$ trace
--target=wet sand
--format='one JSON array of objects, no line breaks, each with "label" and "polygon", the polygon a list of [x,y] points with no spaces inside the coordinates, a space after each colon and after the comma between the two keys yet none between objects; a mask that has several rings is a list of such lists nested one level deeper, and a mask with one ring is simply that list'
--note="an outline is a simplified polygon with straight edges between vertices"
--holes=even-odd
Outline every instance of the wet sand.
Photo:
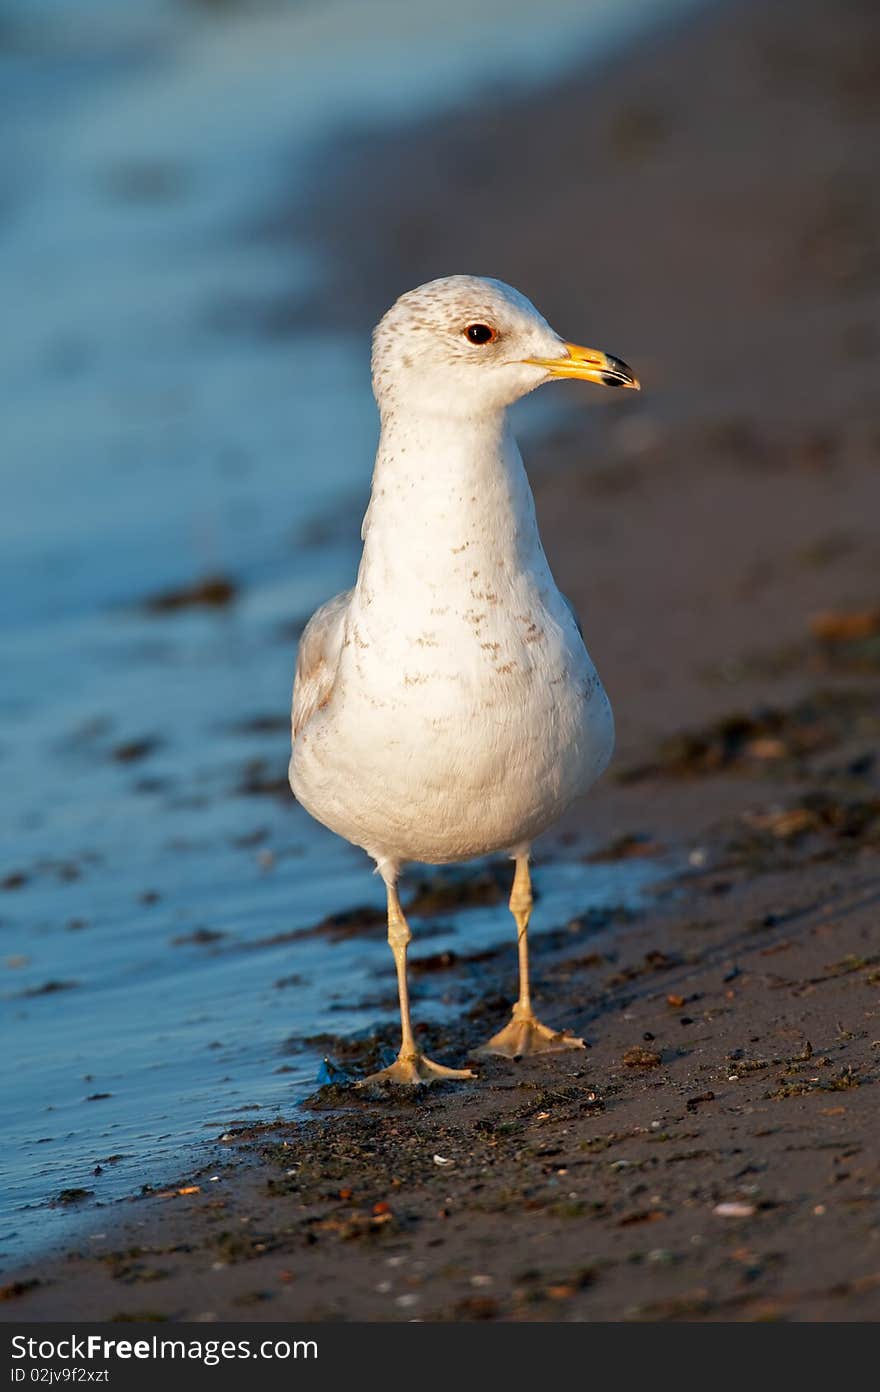
[{"label": "wet sand", "polygon": [[[586,1036],[587,1052],[517,1064],[480,1062],[481,1082],[405,1098],[357,1095],[342,1082],[316,1093],[309,1119],[231,1129],[209,1147],[205,1168],[111,1210],[96,1236],[20,1272],[3,1288],[3,1317],[19,1319],[873,1319],[880,1313],[880,1126],[875,1089],[880,1065],[880,780],[875,755],[880,724],[880,595],[878,591],[880,211],[873,174],[880,117],[877,11],[865,1],[782,0],[769,15],[756,2],[721,5],[614,64],[538,97],[508,103],[495,92],[446,122],[341,145],[342,182],[316,180],[307,215],[282,209],[268,235],[309,232],[329,256],[332,278],[316,304],[299,308],[363,332],[399,290],[454,268],[498,275],[522,287],[563,332],[626,357],[646,386],[636,403],[565,388],[566,418],[528,451],[546,549],[560,584],[573,599],[618,715],[619,749],[612,773],[540,848],[549,875],[555,857],[638,857],[658,866],[652,902],[638,914],[594,914],[547,925],[537,902],[534,972],[539,1013]],[[462,1060],[503,1021],[516,984],[511,948],[435,959],[420,974],[462,1007],[456,1024],[428,1031],[434,1057]],[[394,1037],[393,986],[388,970],[387,1036],[326,1049],[358,1075]],[[475,873],[476,898],[500,891]],[[467,889],[446,910],[467,913]]]}]

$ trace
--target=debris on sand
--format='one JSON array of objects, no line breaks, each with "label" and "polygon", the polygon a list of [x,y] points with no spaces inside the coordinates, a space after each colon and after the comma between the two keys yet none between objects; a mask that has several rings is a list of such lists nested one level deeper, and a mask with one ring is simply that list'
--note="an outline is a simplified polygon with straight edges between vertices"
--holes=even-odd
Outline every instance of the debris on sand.
[{"label": "debris on sand", "polygon": [[51,979],[39,985],[28,988],[19,993],[20,998],[32,999],[74,989],[79,986],[79,982],[72,980],[63,980]]},{"label": "debris on sand", "polygon": [[776,773],[780,763],[786,760],[801,762],[859,734],[874,735],[880,727],[877,692],[835,689],[815,691],[788,708],[768,706],[749,712],[735,712],[702,728],[686,731],[662,741],[652,759],[624,770],[617,776],[620,783],[629,784],[660,777],[684,779],[737,771],[763,772],[771,765]]},{"label": "debris on sand", "polygon": [[263,796],[278,797],[288,802],[293,799],[289,784],[286,765],[279,768],[275,763],[263,758],[255,758],[247,761],[243,769],[240,780],[234,791],[236,796]]},{"label": "debris on sand", "polygon": [[744,1218],[754,1216],[756,1209],[755,1205],[747,1202],[737,1201],[720,1202],[714,1207],[713,1211],[716,1216],[727,1218]]},{"label": "debris on sand", "polygon": [[749,826],[759,831],[764,831],[781,840],[786,840],[798,837],[806,832],[816,830],[818,823],[814,815],[805,807],[796,807],[788,810],[775,808],[768,811],[743,813],[743,821]]},{"label": "debris on sand", "polygon": [[874,605],[851,610],[820,610],[809,619],[808,636],[774,649],[759,651],[718,664],[711,664],[703,670],[703,675],[711,684],[728,686],[739,681],[761,682],[800,675],[818,674],[835,677],[851,674],[876,674],[880,669],[880,606]]},{"label": "debris on sand", "polygon": [[5,1285],[0,1288],[0,1302],[8,1301],[19,1298],[42,1284],[38,1278],[23,1280],[15,1280]]},{"label": "debris on sand", "polygon": [[200,926],[192,931],[184,934],[177,935],[170,940],[172,946],[185,946],[189,945],[202,946],[211,945],[225,938],[227,934],[222,931]]},{"label": "debris on sand", "polygon": [[201,607],[217,609],[229,606],[239,595],[239,586],[228,577],[214,573],[187,585],[159,592],[145,600],[142,607],[148,612],[154,614],[174,612],[185,609]]},{"label": "debris on sand", "polygon": [[825,610],[814,615],[810,621],[810,630],[816,638],[827,643],[841,643],[880,635],[880,605],[859,610]]},{"label": "debris on sand", "polygon": [[512,884],[512,875],[507,861],[492,861],[474,874],[471,867],[445,866],[438,870],[427,873],[418,880],[404,907],[406,914],[418,917],[429,917],[465,908],[499,904],[508,900]]},{"label": "debris on sand", "polygon": [[[310,927],[297,931],[297,937],[325,937],[332,941],[341,941],[368,934],[372,935],[375,930],[386,927],[387,921],[386,910],[370,905],[361,905],[329,914],[318,923]],[[271,945],[282,939],[274,938],[266,941]]]},{"label": "debris on sand", "polygon": [[857,798],[837,797],[820,789],[807,794],[790,806],[749,811],[742,815],[742,822],[753,839],[755,849],[772,842],[796,843],[811,835],[823,836],[842,846],[880,845],[880,796]]},{"label": "debris on sand", "polygon": [[290,717],[288,712],[262,712],[231,723],[225,727],[231,734],[246,736],[260,736],[278,734],[288,735],[290,731]]},{"label": "debris on sand", "polygon": [[78,1187],[72,1187],[63,1189],[59,1192],[54,1201],[54,1205],[68,1206],[78,1204],[93,1196],[94,1191],[86,1188]]},{"label": "debris on sand", "polygon": [[123,742],[111,749],[111,757],[115,762],[124,763],[138,762],[151,755],[160,747],[162,742],[157,736],[149,735]]},{"label": "debris on sand", "polygon": [[664,848],[645,833],[629,833],[620,836],[610,843],[587,856],[586,863],[613,863],[633,859],[652,858],[662,854]]},{"label": "debris on sand", "polygon": [[660,1065],[662,1061],[661,1055],[657,1052],[640,1045],[636,1045],[628,1049],[623,1055],[623,1062],[627,1067],[640,1068],[653,1068]]},{"label": "debris on sand", "polygon": [[813,647],[810,657],[814,667],[836,674],[848,672],[859,673],[875,673],[880,671],[880,605],[856,610],[827,610],[814,615],[810,622]]},{"label": "debris on sand", "polygon": [[429,954],[420,958],[412,958],[409,963],[410,974],[418,976],[449,971],[457,968],[461,961],[460,955],[451,948],[434,954]]}]

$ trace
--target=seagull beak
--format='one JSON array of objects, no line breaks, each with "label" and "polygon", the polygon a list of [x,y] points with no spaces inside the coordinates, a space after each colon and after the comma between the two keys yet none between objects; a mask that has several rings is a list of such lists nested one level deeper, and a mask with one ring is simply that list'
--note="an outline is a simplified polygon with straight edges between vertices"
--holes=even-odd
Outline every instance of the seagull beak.
[{"label": "seagull beak", "polygon": [[640,384],[631,370],[622,360],[600,351],[569,343],[563,343],[564,352],[557,358],[528,358],[525,362],[545,369],[554,377],[572,378],[595,382],[606,386],[632,388],[640,391]]}]

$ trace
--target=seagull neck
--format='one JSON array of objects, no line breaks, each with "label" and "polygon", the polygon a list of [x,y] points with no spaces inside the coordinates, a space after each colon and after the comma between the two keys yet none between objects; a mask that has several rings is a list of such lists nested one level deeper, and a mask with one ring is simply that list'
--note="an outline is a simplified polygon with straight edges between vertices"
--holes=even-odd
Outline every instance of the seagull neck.
[{"label": "seagull neck", "polygon": [[504,410],[472,417],[450,417],[432,414],[397,414],[383,420],[370,501],[363,532],[367,549],[386,546],[389,535],[407,540],[407,549],[426,552],[469,542],[505,543],[517,549],[534,532],[534,510],[527,477]]},{"label": "seagull neck", "polygon": [[499,452],[505,440],[511,438],[507,409],[502,407],[470,413],[424,407],[420,409],[399,409],[382,412],[380,439],[377,454],[377,465],[385,459],[393,460],[395,469],[400,471],[409,470],[412,455],[429,456],[453,464],[456,459],[490,459]]}]

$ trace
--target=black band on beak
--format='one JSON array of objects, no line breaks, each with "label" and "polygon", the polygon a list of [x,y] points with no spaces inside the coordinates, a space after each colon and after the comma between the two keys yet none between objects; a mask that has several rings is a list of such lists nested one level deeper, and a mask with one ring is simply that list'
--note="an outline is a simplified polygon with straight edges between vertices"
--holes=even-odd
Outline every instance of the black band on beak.
[{"label": "black band on beak", "polygon": [[606,354],[607,362],[607,368],[600,377],[604,385],[612,387],[631,387],[635,385],[636,381],[634,374],[624,361]]}]

